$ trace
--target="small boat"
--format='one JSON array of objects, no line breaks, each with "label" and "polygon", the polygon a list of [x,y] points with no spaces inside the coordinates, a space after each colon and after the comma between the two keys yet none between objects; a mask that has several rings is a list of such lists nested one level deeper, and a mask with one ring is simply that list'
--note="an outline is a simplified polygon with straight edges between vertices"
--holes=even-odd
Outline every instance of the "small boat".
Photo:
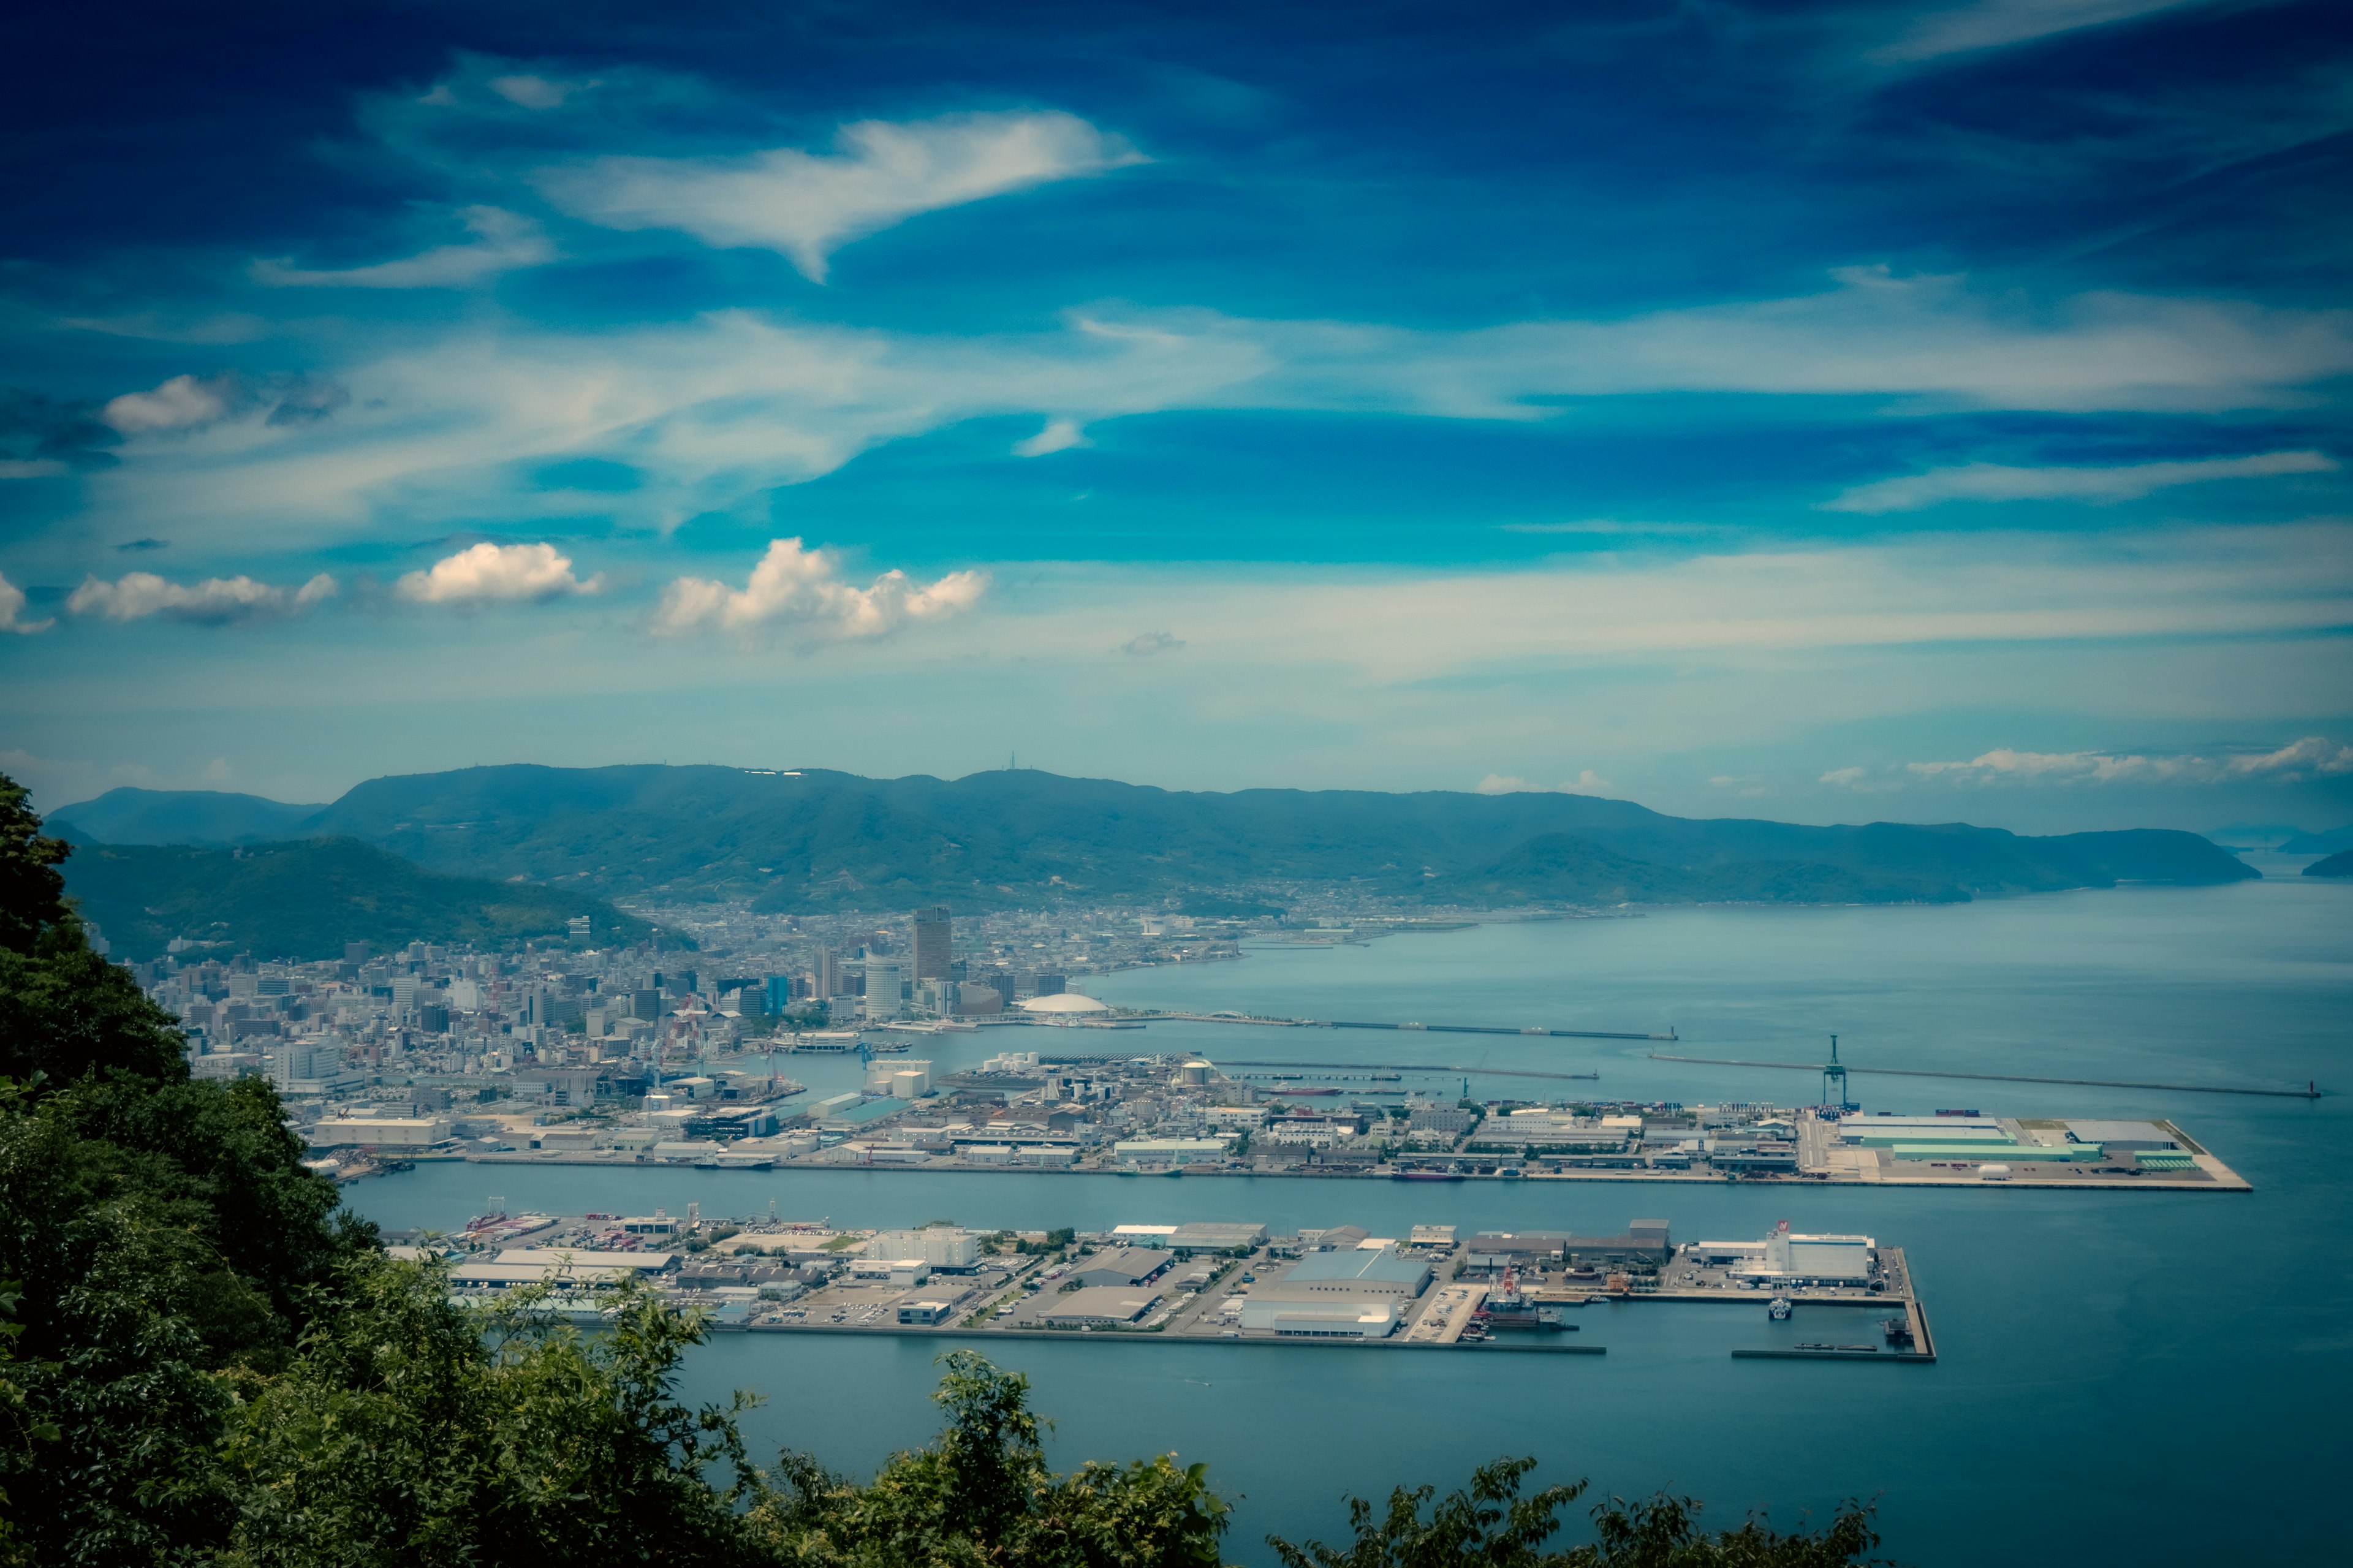
[{"label": "small boat", "polygon": [[1440,1182],[1460,1182],[1467,1179],[1461,1173],[1454,1172],[1408,1171],[1393,1173],[1392,1179],[1398,1181]]},{"label": "small boat", "polygon": [[1905,1347],[1912,1345],[1915,1341],[1915,1334],[1907,1317],[1897,1317],[1883,1321],[1880,1325],[1885,1338],[1891,1345]]},{"label": "small boat", "polygon": [[1786,1297],[1775,1297],[1768,1305],[1768,1316],[1772,1321],[1787,1321],[1792,1316],[1793,1305]]}]

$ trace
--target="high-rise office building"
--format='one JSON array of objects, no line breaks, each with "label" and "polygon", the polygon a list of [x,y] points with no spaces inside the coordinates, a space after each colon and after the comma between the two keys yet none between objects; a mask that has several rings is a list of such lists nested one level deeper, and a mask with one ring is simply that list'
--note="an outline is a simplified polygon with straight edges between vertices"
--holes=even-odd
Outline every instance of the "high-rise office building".
[{"label": "high-rise office building", "polygon": [[820,998],[829,998],[848,994],[848,987],[839,953],[831,947],[818,948],[814,960],[812,976],[815,995]]},{"label": "high-rise office building", "polygon": [[948,977],[952,942],[952,917],[946,907],[918,908],[913,913],[913,978],[918,981],[944,979]]},{"label": "high-rise office building", "polygon": [[895,961],[870,957],[865,963],[866,988],[862,1011],[867,1020],[896,1019],[902,1008],[903,967]]}]

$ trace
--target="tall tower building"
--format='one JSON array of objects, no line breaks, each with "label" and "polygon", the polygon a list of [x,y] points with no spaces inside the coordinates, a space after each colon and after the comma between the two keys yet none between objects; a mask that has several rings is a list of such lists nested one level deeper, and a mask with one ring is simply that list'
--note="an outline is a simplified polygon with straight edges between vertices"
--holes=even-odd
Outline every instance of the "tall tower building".
[{"label": "tall tower building", "polygon": [[952,943],[952,917],[946,907],[928,907],[913,910],[913,977],[916,981],[946,979],[949,974]]}]

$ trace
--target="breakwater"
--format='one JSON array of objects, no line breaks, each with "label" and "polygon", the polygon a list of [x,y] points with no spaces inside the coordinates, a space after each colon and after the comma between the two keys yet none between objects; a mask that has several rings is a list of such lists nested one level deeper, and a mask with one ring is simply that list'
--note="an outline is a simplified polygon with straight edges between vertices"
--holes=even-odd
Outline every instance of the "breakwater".
[{"label": "breakwater", "polygon": [[[1870,1068],[1843,1064],[1848,1074],[1887,1076],[2127,1089],[2177,1092],[2316,1100],[2324,1097],[2314,1083],[2302,1090],[2235,1086],[2206,1085],[1984,1073],[1963,1071]],[[1824,1068],[1820,1063],[1788,1063],[1728,1058],[1698,1058],[1651,1052],[1650,1059],[1699,1065],[1716,1065],[1820,1073]]]}]

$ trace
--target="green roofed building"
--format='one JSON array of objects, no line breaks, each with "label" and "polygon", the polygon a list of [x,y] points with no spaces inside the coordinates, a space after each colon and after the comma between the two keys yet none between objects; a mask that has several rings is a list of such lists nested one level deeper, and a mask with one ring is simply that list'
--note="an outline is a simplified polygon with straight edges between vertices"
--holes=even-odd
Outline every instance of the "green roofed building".
[{"label": "green roofed building", "polygon": [[1983,1161],[1989,1159],[2016,1163],[2094,1163],[2105,1157],[2101,1144],[2075,1143],[2050,1146],[2008,1144],[1989,1145],[1980,1142],[1956,1143],[1911,1143],[1896,1145],[1889,1152],[1895,1160],[1940,1161]]}]

